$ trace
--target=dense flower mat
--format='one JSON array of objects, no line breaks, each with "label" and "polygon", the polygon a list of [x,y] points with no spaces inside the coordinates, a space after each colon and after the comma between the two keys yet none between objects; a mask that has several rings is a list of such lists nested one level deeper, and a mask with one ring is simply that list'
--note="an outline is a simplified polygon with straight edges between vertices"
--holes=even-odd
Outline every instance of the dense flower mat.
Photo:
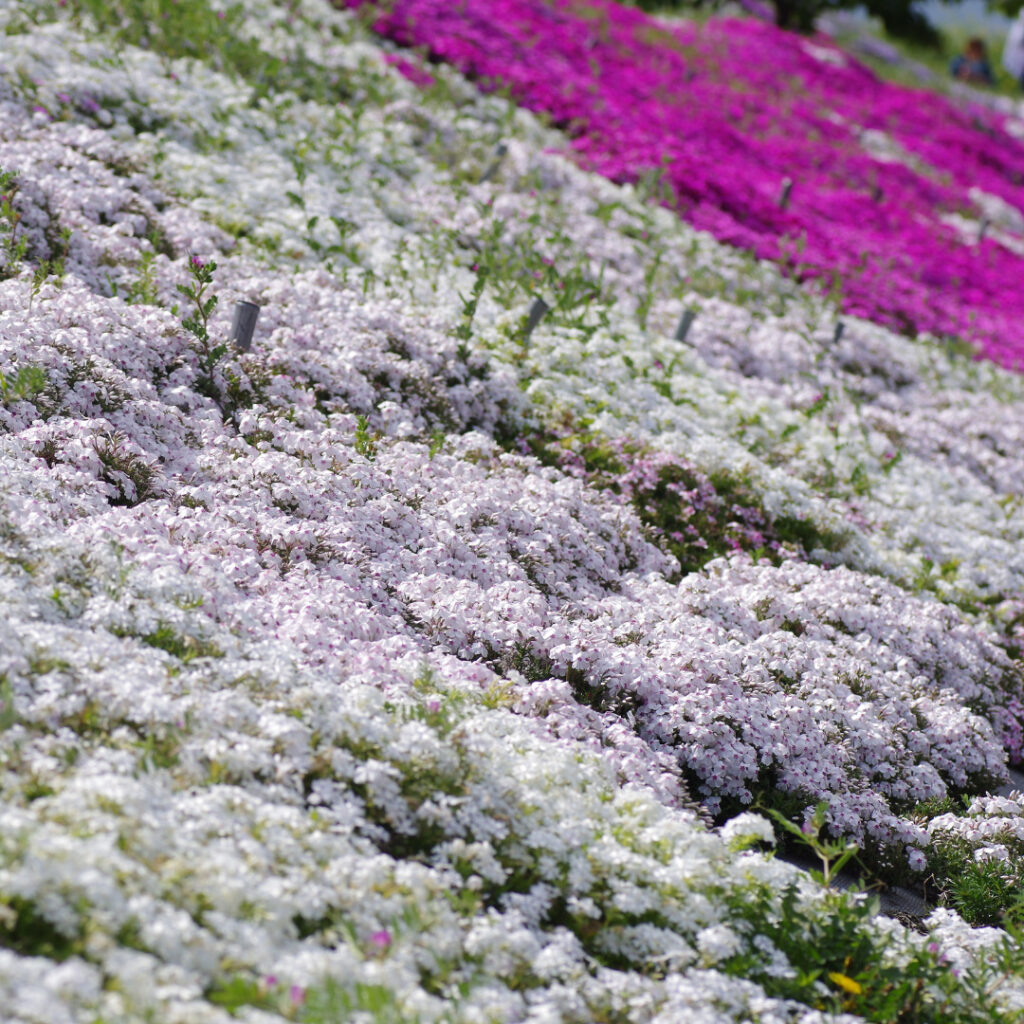
[{"label": "dense flower mat", "polygon": [[[197,2],[163,20],[145,3],[39,3],[0,8],[7,46],[0,66],[0,732],[0,1018],[14,1022],[437,1021],[973,1021],[1010,1019],[1024,1004],[1020,943],[984,923],[1012,908],[1022,871],[1021,799],[985,796],[1021,755],[1022,378],[851,318],[835,340],[836,307],[552,152],[561,138],[443,67],[421,93],[353,16],[310,1],[290,9],[255,0],[220,13]],[[775,841],[770,821],[749,808],[780,811],[831,859],[854,840],[866,875],[913,885],[943,903],[914,931],[753,847]],[[235,299],[262,306],[253,352],[241,356],[225,344]],[[527,340],[523,324],[537,292],[551,308]],[[700,313],[685,344],[670,337],[685,308]],[[210,42],[204,60],[186,57],[195,38]]]},{"label": "dense flower mat", "polygon": [[[923,330],[966,338],[1007,367],[1024,360],[1024,297],[1018,284],[1024,275],[1024,124],[984,108],[883,82],[823,37],[806,39],[762,22],[716,19],[705,26],[667,27],[648,15],[605,0],[396,0],[373,24],[382,34],[453,64],[490,89],[505,88],[519,101],[567,128],[580,162],[619,182],[659,179],[663,198],[694,225],[761,257],[779,261],[798,277],[841,292],[844,309],[900,330]],[[347,0],[357,7],[373,0]]]}]

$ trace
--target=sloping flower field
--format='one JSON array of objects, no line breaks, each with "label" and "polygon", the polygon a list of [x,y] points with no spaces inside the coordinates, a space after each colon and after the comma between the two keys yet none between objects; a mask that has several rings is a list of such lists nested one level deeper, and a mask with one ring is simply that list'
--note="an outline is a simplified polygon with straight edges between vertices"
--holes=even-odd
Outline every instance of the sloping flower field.
[{"label": "sloping flower field", "polygon": [[465,5],[442,0],[397,0],[373,23],[379,32],[456,65],[489,88],[503,87],[532,110],[543,111],[570,132],[572,148],[586,165],[619,182],[657,176],[666,201],[696,226],[757,256],[782,262],[798,277],[841,292],[844,309],[900,330],[913,329],[968,339],[1006,366],[1024,362],[1022,275],[1024,271],[1024,142],[1020,124],[977,104],[964,107],[932,93],[886,84],[823,38],[806,39],[758,21],[716,20],[705,26],[666,27],[642,12],[595,0],[479,0]]},{"label": "sloping flower field", "polygon": [[[428,46],[461,66],[429,65],[374,33],[379,16],[322,3],[25,0],[0,6],[0,768],[0,1020],[14,1024],[357,1022],[1012,1021],[1024,1014],[1024,794],[996,795],[1024,754],[1024,381],[995,361],[974,361],[942,336],[900,336],[701,231],[658,203],[660,184],[628,185],[590,151],[581,167],[564,135],[461,73],[486,71],[441,48],[475,37],[439,14],[401,29],[449,27]],[[1018,299],[999,283],[1011,257],[994,235],[983,244],[977,315],[999,361]],[[911,920],[882,915],[874,891],[902,885],[929,906]],[[1008,204],[1024,159],[1010,150],[982,187]],[[235,302],[261,306],[250,352],[231,342]],[[594,61],[636,17],[600,7]],[[941,198],[898,214],[940,238]],[[897,322],[899,307],[876,293],[850,309]],[[729,61],[763,28],[725,22]],[[865,879],[864,892],[830,885],[840,862]],[[875,155],[882,187],[907,168]],[[957,320],[918,324],[970,341]],[[503,39],[534,23],[502,17]],[[836,102],[836,125],[865,114]],[[517,89],[514,60],[496,76]]]}]

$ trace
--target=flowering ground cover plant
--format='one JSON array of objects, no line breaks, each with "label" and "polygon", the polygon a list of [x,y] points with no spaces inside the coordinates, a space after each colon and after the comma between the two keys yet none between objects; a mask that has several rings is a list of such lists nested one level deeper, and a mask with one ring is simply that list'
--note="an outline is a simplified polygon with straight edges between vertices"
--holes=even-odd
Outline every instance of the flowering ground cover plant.
[{"label": "flowering ground cover plant", "polygon": [[665,26],[651,16],[606,0],[481,0],[455,5],[439,0],[402,0],[387,5],[373,23],[378,32],[457,66],[490,89],[504,88],[529,108],[546,113],[568,131],[580,162],[619,182],[656,178],[665,201],[695,225],[760,257],[779,261],[798,277],[841,292],[843,309],[903,331],[923,331],[969,339],[990,357],[1012,367],[1023,360],[1019,326],[1024,312],[1018,283],[1024,270],[1024,147],[1021,121],[972,105],[883,82],[823,37],[806,39],[756,20],[713,20],[703,26]]},{"label": "flowering ground cover plant", "polygon": [[[442,66],[413,86],[356,16],[310,0],[287,9],[257,0],[221,12],[196,2],[177,20],[127,0],[104,4],[3,6],[0,111],[0,311],[0,1007],[12,1022],[95,1021],[773,1021],[1012,1020],[1024,1004],[1020,935],[992,908],[1011,873],[966,875],[976,847],[1015,853],[1013,809],[986,796],[1021,750],[1020,377],[851,318],[836,340],[836,307],[552,152],[560,137]],[[880,915],[873,897],[836,891],[772,855],[774,811],[831,871],[855,846],[867,877],[913,884],[942,904],[913,930]],[[253,350],[242,354],[227,342],[237,299],[262,306]],[[687,343],[670,336],[683,310],[699,311]],[[541,294],[549,310],[527,335],[530,308]]]}]

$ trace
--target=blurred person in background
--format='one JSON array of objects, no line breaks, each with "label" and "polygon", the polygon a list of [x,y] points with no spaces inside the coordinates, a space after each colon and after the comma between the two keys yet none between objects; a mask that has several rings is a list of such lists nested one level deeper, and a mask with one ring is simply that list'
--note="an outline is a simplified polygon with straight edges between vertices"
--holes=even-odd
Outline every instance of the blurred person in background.
[{"label": "blurred person in background", "polygon": [[955,57],[952,61],[950,67],[951,74],[959,80],[971,84],[981,84],[990,85],[994,84],[994,77],[988,60],[985,42],[977,36],[968,40],[963,53]]}]

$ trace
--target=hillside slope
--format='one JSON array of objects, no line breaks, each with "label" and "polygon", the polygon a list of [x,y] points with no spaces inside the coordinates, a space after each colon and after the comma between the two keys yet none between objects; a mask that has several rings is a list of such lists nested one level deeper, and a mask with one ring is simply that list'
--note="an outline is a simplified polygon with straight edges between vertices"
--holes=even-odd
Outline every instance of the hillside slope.
[{"label": "hillside slope", "polygon": [[[357,16],[308,0],[289,9],[257,0],[225,10],[33,1],[0,9],[5,36],[0,104],[0,461],[0,1014],[4,1021],[329,1021],[1011,1020],[1024,1001],[1019,942],[984,923],[1020,874],[1022,798],[983,797],[1021,756],[1020,377],[849,317],[837,337],[835,306],[554,152],[565,139],[442,66],[424,74],[369,33]],[[780,812],[831,867],[856,842],[863,872],[946,901],[914,930],[879,915],[871,898],[832,889],[763,850],[776,841],[767,811]],[[252,352],[228,344],[233,303],[261,305]],[[698,313],[684,342],[672,337],[685,309]],[[965,902],[961,879],[979,880],[983,894]],[[548,311],[527,331],[539,295]]]}]

